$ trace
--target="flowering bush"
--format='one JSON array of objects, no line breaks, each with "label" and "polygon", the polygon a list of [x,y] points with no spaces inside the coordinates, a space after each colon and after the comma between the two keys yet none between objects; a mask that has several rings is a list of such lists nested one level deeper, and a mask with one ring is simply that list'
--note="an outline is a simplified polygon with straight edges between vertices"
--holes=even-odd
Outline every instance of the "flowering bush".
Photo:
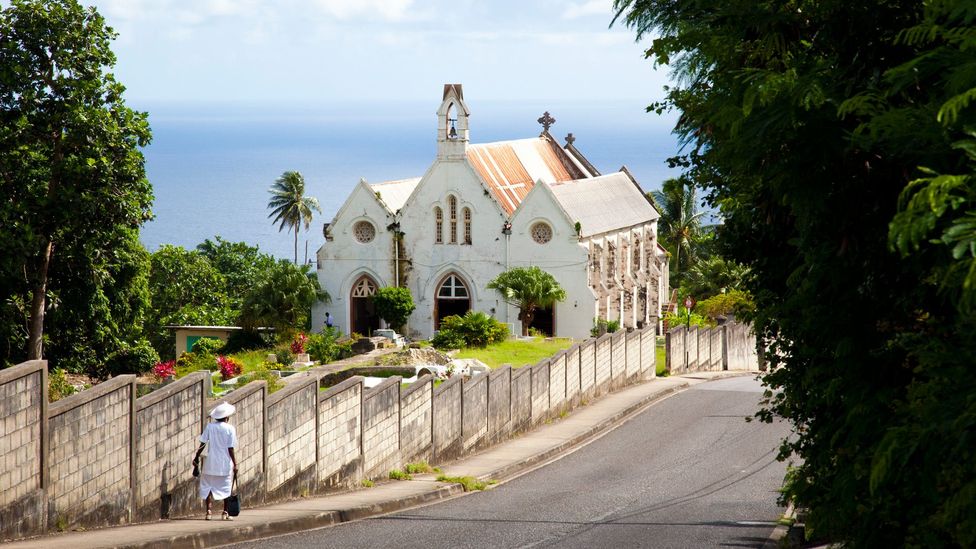
[{"label": "flowering bush", "polygon": [[216,359],[222,379],[226,380],[240,375],[242,370],[241,365],[232,358],[219,355]]},{"label": "flowering bush", "polygon": [[152,374],[157,378],[162,381],[174,376],[176,367],[176,360],[171,360],[169,361],[156,363],[152,368]]},{"label": "flowering bush", "polygon": [[305,353],[305,347],[309,337],[305,334],[300,332],[301,333],[296,334],[290,346],[291,352],[295,354],[301,354]]}]

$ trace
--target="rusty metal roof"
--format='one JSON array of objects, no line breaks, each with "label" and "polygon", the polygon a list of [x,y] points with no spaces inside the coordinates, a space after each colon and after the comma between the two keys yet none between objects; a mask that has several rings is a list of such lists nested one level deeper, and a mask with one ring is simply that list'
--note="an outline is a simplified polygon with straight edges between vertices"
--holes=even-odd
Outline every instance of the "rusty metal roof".
[{"label": "rusty metal roof", "polygon": [[472,144],[467,149],[468,161],[491,191],[494,197],[510,216],[529,192],[537,181],[541,180],[547,183],[553,183],[573,180],[577,174],[570,174],[563,160],[559,156],[562,152],[547,139],[542,137],[484,144]]}]

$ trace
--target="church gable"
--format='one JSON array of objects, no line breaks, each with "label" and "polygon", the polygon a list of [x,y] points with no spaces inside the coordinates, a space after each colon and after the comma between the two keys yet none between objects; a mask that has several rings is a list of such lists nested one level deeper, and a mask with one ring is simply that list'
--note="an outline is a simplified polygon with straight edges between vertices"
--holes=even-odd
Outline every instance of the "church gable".
[{"label": "church gable", "polygon": [[374,244],[381,235],[386,233],[386,228],[391,217],[391,213],[372,188],[365,180],[360,180],[352,192],[326,229],[327,242],[340,235],[345,239],[355,240],[358,244]]}]

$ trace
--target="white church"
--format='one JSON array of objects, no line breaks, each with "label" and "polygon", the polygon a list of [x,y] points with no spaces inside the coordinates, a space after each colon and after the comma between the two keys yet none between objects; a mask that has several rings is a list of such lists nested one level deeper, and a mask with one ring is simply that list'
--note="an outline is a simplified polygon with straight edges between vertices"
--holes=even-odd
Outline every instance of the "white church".
[{"label": "white church", "polygon": [[346,333],[368,334],[382,325],[368,298],[379,288],[398,285],[409,289],[417,306],[406,327],[408,337],[419,339],[431,337],[444,317],[479,310],[509,324],[514,334],[521,332],[517,308],[505,303],[498,293],[485,285],[505,269],[535,265],[552,274],[567,292],[567,299],[536,315],[531,326],[547,334],[585,339],[597,319],[617,320],[625,328],[640,327],[660,317],[668,291],[668,258],[656,237],[658,214],[627,169],[602,175],[575,147],[570,133],[562,146],[548,132],[554,120],[547,112],[539,121],[544,131],[537,137],[480,144],[469,143],[469,113],[460,84],[447,84],[437,114],[437,156],[422,177],[377,183],[359,182],[324,231],[327,242],[317,251],[318,281],[332,299],[313,310],[313,327],[320,328],[328,312],[334,325]]}]

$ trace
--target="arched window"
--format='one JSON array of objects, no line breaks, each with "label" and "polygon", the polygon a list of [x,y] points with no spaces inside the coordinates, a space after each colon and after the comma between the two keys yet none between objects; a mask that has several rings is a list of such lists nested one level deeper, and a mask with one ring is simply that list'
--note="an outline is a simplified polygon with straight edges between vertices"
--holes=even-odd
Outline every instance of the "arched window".
[{"label": "arched window", "polygon": [[437,297],[444,299],[469,299],[467,288],[458,276],[452,274],[445,278],[438,291]]},{"label": "arched window", "polygon": [[458,223],[457,216],[457,200],[455,196],[451,195],[448,197],[450,221],[450,244],[457,244],[457,227]]},{"label": "arched window", "polygon": [[468,245],[472,245],[471,220],[471,212],[470,208],[463,208],[464,230],[464,244]]},{"label": "arched window", "polygon": [[470,310],[471,300],[469,291],[460,276],[449,273],[437,287],[435,297],[434,329],[440,329],[441,320],[448,316],[463,316]]},{"label": "arched window", "polygon": [[439,244],[443,243],[443,213],[442,209],[438,206],[434,208],[435,218],[435,243]]}]

